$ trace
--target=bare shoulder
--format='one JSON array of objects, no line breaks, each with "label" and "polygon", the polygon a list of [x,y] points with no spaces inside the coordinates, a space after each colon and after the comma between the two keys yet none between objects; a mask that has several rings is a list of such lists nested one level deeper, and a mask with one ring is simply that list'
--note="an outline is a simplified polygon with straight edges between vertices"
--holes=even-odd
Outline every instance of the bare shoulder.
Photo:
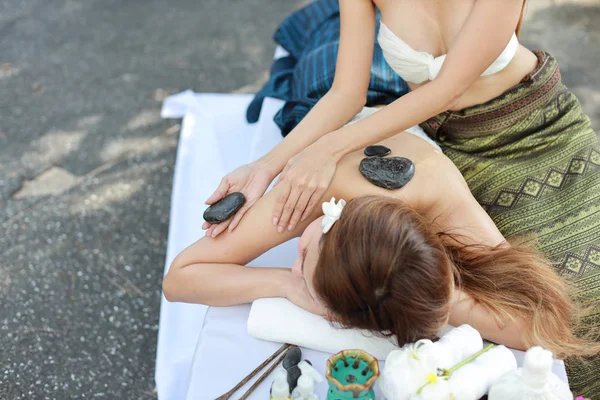
[{"label": "bare shoulder", "polygon": [[455,234],[461,237],[462,244],[480,244],[492,247],[504,242],[504,238],[491,218],[473,196],[463,176],[450,159],[442,155],[442,157],[432,157],[422,163],[421,168],[429,177],[428,182],[424,180],[424,184],[431,190],[425,194],[422,200],[428,207],[423,207],[427,218],[433,222],[440,231]]},{"label": "bare shoulder", "polygon": [[437,190],[446,191],[450,190],[457,191],[461,193],[465,191],[471,193],[463,176],[453,162],[441,152],[437,151],[420,162],[419,166],[423,174],[423,179],[436,186]]},{"label": "bare shoulder", "polygon": [[440,214],[449,212],[450,206],[459,202],[460,199],[470,196],[470,191],[461,173],[452,162],[440,151],[431,152],[428,157],[421,160],[416,166],[415,176],[412,182],[403,189],[402,197],[413,201],[418,209],[427,213],[432,212]]}]

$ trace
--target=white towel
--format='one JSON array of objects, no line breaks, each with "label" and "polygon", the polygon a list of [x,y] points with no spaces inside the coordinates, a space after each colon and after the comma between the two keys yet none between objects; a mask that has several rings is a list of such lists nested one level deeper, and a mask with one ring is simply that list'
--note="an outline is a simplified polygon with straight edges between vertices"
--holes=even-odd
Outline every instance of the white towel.
[{"label": "white towel", "polygon": [[492,384],[497,381],[500,377],[509,372],[517,369],[517,362],[513,353],[504,346],[495,346],[494,348],[481,355],[475,360],[454,372],[449,381],[456,400],[475,400],[484,396],[489,390]]},{"label": "white towel", "polygon": [[275,342],[288,343],[328,353],[336,353],[342,350],[351,349],[362,349],[380,360],[384,360],[391,351],[398,348],[389,339],[377,337],[366,331],[351,329],[339,329],[334,327],[323,318],[302,309],[286,299],[279,298],[257,299],[252,306],[248,320],[248,333],[257,338]]}]

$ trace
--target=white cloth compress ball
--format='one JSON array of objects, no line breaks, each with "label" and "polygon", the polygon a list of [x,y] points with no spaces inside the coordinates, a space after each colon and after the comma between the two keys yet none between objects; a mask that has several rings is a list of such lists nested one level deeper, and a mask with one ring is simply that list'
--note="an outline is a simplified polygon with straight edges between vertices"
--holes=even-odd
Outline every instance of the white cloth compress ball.
[{"label": "white cloth compress ball", "polygon": [[552,371],[553,356],[551,352],[540,347],[532,347],[526,353],[523,367],[500,378],[491,388],[488,395],[489,400],[572,400],[573,396],[568,385],[555,375]]}]

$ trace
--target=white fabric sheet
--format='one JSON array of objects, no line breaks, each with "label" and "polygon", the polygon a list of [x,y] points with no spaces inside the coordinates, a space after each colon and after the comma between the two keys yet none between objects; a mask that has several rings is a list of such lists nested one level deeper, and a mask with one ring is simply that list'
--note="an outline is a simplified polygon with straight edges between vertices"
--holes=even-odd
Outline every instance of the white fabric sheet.
[{"label": "white fabric sheet", "polygon": [[[265,141],[270,137],[265,134],[259,137],[253,135],[257,125],[248,125],[245,120],[245,109],[252,96],[248,95],[201,95],[188,91],[168,98],[163,104],[162,118],[183,118],[174,177],[171,205],[171,214],[165,271],[178,253],[203,235],[201,228],[205,206],[204,202],[212,193],[224,175],[236,167],[248,162],[254,154],[258,155],[265,151]],[[180,400],[185,398],[193,353],[200,334],[207,309],[207,306],[173,303],[168,302],[162,297],[161,304],[155,378],[159,399],[164,400]],[[274,131],[269,146],[273,139],[280,140],[278,133]]]},{"label": "white fabric sheet", "polygon": [[[167,98],[161,115],[166,118],[183,118],[174,179],[171,208],[171,215],[165,272],[173,259],[181,250],[201,237],[202,214],[205,208],[204,201],[214,190],[223,176],[238,166],[257,158],[269,150],[282,139],[272,117],[282,102],[266,98],[259,122],[249,126],[245,121],[245,109],[252,96],[244,95],[195,94],[189,91]],[[155,379],[160,400],[213,399],[226,392],[278,348],[281,344],[256,339],[246,332],[250,305],[220,308],[167,302],[163,297],[161,304]],[[250,265],[273,266],[291,265],[296,256],[297,240],[293,240],[269,251]],[[310,359],[318,369],[324,372],[325,363],[330,354],[304,349],[305,358]],[[255,392],[251,399],[267,399],[271,379],[267,379]],[[566,380],[564,367],[558,362],[554,369]],[[318,392],[325,398],[326,382],[318,385]],[[520,363],[523,355],[517,354],[517,358]]]}]

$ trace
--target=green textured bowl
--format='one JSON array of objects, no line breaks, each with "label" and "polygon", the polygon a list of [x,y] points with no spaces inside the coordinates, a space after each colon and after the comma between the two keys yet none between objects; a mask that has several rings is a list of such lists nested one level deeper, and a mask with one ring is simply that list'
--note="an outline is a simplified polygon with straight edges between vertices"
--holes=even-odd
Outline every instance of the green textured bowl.
[{"label": "green textured bowl", "polygon": [[373,387],[380,374],[378,360],[367,352],[360,350],[345,350],[336,354],[327,360],[327,366],[326,377],[329,383],[329,388],[327,398],[329,400],[344,400],[348,399],[367,400],[374,400],[375,398]]}]

